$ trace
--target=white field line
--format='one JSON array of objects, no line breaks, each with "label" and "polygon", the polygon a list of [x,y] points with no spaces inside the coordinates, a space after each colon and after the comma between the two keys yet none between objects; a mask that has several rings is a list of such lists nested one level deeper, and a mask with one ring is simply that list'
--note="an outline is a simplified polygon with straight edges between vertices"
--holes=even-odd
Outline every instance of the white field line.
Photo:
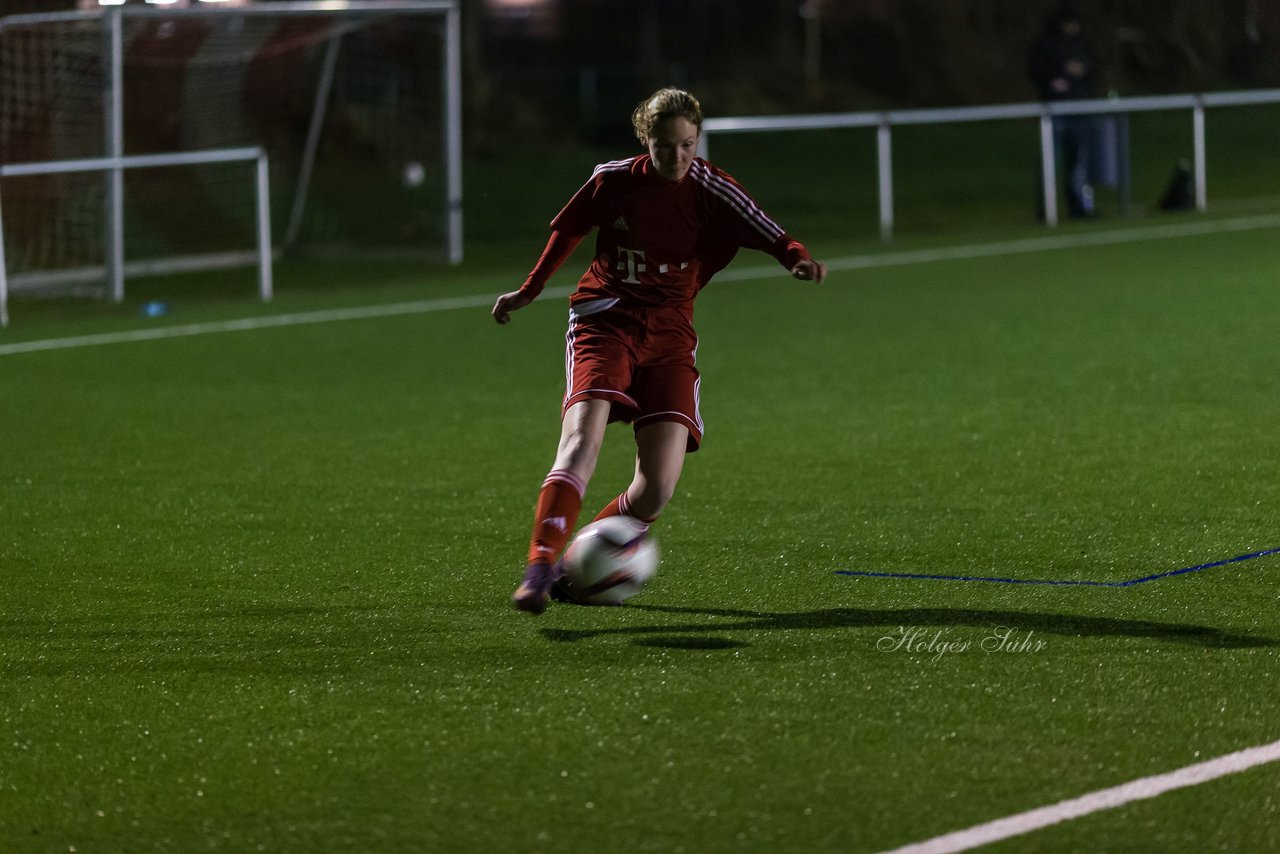
[{"label": "white field line", "polygon": [[[384,317],[399,316],[492,306],[497,295],[478,295],[358,307],[293,313],[226,321],[219,321],[71,337],[30,341],[0,346],[0,356],[39,351],[77,348],[201,335]],[[545,295],[553,297],[568,296],[572,288],[546,288]]]},{"label": "white field line", "polygon": [[[1280,227],[1280,215],[1263,215],[1222,220],[1193,222],[988,243],[837,258],[828,262],[829,270],[842,271],[991,257],[1056,250]],[[0,345],[0,356],[51,350],[69,349],[202,335],[477,308],[490,306],[496,296],[481,295],[305,312],[90,335],[39,340]],[[716,281],[746,281],[780,276],[776,264],[726,270],[717,275]],[[573,288],[561,287],[544,290],[544,297],[558,298],[569,295]]]},{"label": "white field line", "polygon": [[[834,259],[827,263],[828,269],[833,271],[866,269],[943,261],[994,257],[1071,248],[1108,245],[1192,236],[1208,235],[1280,227],[1280,215],[1260,215],[1256,216],[1210,221],[1201,221],[1026,239],[930,249],[883,253]],[[715,281],[726,281],[756,279],[776,275],[777,267],[765,268],[752,267],[740,270],[727,270],[717,275]]]},{"label": "white field line", "polygon": [[1280,760],[1280,740],[1269,744],[1246,749],[1170,772],[1138,779],[1124,784],[982,824],[895,849],[883,854],[953,854],[1021,835],[1056,824],[1120,806],[1134,801],[1153,798],[1169,791],[1196,785],[1275,761]]}]

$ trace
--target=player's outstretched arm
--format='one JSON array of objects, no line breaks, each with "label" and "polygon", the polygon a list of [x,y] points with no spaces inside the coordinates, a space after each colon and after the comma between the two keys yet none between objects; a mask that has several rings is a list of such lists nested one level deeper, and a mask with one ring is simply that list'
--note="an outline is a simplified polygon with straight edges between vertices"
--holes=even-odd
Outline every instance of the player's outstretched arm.
[{"label": "player's outstretched arm", "polygon": [[501,295],[497,300],[492,310],[492,315],[499,325],[509,323],[511,313],[525,307],[533,301],[534,295],[522,290],[518,290]]},{"label": "player's outstretched arm", "polygon": [[583,239],[584,234],[572,234],[553,229],[545,250],[523,285],[519,290],[504,294],[497,299],[491,314],[499,324],[509,323],[511,313],[525,307],[540,294],[549,278],[572,253]]},{"label": "player's outstretched arm", "polygon": [[827,272],[826,265],[810,258],[799,262],[789,270],[795,278],[804,281],[812,281],[819,284],[825,279]]}]

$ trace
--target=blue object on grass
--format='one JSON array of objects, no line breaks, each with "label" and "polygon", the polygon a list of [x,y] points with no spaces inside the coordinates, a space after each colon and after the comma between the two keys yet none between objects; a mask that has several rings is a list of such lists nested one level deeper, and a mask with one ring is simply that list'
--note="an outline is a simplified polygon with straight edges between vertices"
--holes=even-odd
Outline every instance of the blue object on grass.
[{"label": "blue object on grass", "polygon": [[936,574],[925,574],[844,570],[837,570],[836,574],[845,576],[926,580],[940,580],[1032,585],[1066,586],[1128,587],[1155,580],[1241,562],[1280,553],[1280,548],[1272,548],[1217,561],[1139,577],[1124,581],[1113,581],[1026,579]]}]

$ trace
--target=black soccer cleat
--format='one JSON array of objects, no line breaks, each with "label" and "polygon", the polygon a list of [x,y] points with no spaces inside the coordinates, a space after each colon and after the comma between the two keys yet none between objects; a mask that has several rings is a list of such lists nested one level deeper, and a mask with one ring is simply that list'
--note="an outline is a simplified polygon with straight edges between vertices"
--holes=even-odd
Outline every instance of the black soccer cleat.
[{"label": "black soccer cleat", "polygon": [[579,604],[576,588],[572,581],[563,571],[562,564],[556,566],[560,571],[550,590],[550,598],[558,602]]},{"label": "black soccer cleat", "polygon": [[559,561],[554,565],[542,562],[537,562],[528,565],[521,583],[512,596],[512,601],[516,608],[536,616],[541,614],[545,611],[555,583],[561,576],[563,571]]}]

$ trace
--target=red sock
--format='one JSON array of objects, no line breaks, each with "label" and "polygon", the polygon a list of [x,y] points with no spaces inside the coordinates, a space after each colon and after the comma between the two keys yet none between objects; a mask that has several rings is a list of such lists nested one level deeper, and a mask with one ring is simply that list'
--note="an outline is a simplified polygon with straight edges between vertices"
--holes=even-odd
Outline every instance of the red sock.
[{"label": "red sock", "polygon": [[626,490],[619,495],[597,514],[593,521],[598,521],[605,518],[622,515],[631,517],[647,531],[651,524],[656,521],[656,517],[651,519],[644,519],[639,517],[632,512]]},{"label": "red sock", "polygon": [[553,470],[546,478],[539,494],[535,514],[534,526],[530,544],[528,562],[554,562],[564,548],[573,530],[581,509],[585,483],[575,475],[565,470]]}]

